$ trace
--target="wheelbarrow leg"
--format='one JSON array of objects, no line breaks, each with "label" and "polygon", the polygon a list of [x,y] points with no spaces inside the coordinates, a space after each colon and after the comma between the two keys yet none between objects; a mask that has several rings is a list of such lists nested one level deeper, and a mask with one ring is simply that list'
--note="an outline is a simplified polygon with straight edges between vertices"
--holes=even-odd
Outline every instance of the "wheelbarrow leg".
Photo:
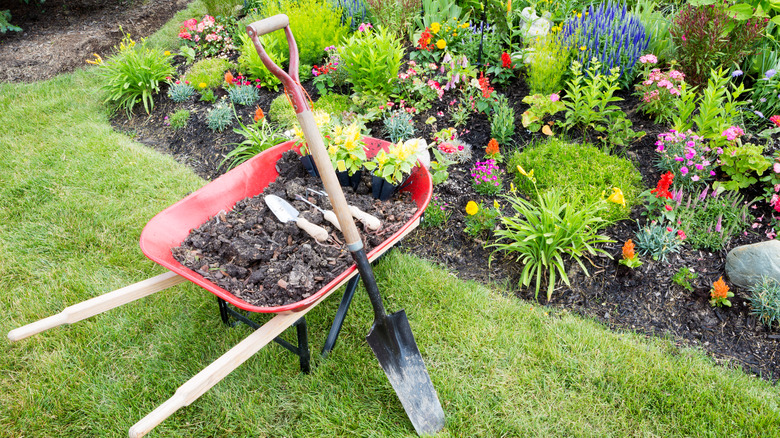
[{"label": "wheelbarrow leg", "polygon": [[360,278],[359,274],[350,279],[346,286],[346,289],[336,314],[329,333],[324,344],[321,354],[324,359],[331,352],[335,345],[336,341],[341,329],[348,310],[355,293]]}]

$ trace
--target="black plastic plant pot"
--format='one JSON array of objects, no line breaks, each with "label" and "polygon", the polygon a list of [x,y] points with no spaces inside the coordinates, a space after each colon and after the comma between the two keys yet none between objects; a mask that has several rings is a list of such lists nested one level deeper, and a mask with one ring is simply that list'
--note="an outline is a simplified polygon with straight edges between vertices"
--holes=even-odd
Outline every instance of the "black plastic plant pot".
[{"label": "black plastic plant pot", "polygon": [[398,189],[400,185],[393,184],[385,179],[376,175],[372,175],[372,196],[374,199],[378,199],[382,201],[388,201]]},{"label": "black plastic plant pot", "polygon": [[311,155],[300,156],[300,159],[302,164],[309,174],[317,178],[320,178],[319,172],[313,159]]},{"label": "black plastic plant pot", "polygon": [[348,171],[342,171],[344,172],[337,171],[336,174],[339,182],[342,187],[351,187],[356,192],[361,182],[362,170],[356,171],[351,177],[348,173]]}]

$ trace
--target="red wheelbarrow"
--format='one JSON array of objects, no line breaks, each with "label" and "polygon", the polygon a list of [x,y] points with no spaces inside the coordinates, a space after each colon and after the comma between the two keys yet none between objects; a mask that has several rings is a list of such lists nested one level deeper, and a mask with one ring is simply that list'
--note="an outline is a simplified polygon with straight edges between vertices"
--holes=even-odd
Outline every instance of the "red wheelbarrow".
[{"label": "red wheelbarrow", "polygon": [[[403,405],[418,434],[433,434],[444,426],[444,414],[413,338],[403,310],[390,315],[385,313],[370,264],[417,226],[432,194],[431,174],[421,165],[414,169],[404,190],[410,192],[418,210],[400,229],[370,252],[366,253],[298,80],[297,48],[285,15],[277,15],[249,25],[247,30],[266,66],[281,79],[292,102],[344,236],[346,244],[356,263],[314,294],[293,304],[276,307],[263,307],[251,305],[181,264],[173,258],[172,249],[181,245],[190,232],[220,212],[229,210],[240,200],[260,194],[278,175],[276,163],[284,152],[293,147],[293,141],[280,144],[260,154],[203,187],[152,218],[141,234],[140,245],[145,256],[168,269],[166,273],[66,308],[60,313],[11,331],[7,337],[13,342],[57,326],[76,322],[149,295],[188,280],[201,286],[217,296],[222,320],[227,322],[229,313],[256,328],[254,332],[179,388],[171,398],[130,428],[130,437],[143,436],[178,409],[191,403],[267,344],[275,340],[300,356],[302,371],[308,369],[308,349],[304,315],[345,283],[350,282],[323,350],[324,355],[332,348],[357,283],[357,273],[363,281],[374,309],[375,321],[367,339]],[[259,42],[258,35],[281,29],[285,30],[290,50],[290,75],[271,62]],[[244,311],[277,314],[261,327],[229,308],[228,303]],[[298,325],[298,348],[276,338],[292,325]],[[389,143],[366,137],[367,154],[370,158]]]}]

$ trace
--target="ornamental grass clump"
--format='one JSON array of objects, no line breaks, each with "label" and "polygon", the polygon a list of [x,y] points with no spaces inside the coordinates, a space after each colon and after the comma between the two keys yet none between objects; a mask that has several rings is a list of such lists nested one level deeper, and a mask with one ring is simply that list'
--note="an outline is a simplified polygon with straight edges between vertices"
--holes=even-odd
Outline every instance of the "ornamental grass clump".
[{"label": "ornamental grass clump", "polygon": [[651,223],[646,225],[639,230],[636,235],[636,246],[641,255],[647,255],[656,260],[664,262],[669,254],[678,252],[682,241],[681,236],[675,228],[670,226],[666,226],[656,221],[652,221]]},{"label": "ornamental grass clump", "polygon": [[405,111],[398,110],[391,112],[389,116],[385,117],[383,121],[385,133],[392,143],[396,143],[400,141],[405,141],[414,137],[415,133],[414,123],[412,115]]},{"label": "ornamental grass clump", "polygon": [[620,67],[620,83],[623,88],[630,86],[634,77],[634,67],[638,59],[646,50],[650,41],[650,36],[639,19],[629,12],[625,3],[618,3],[611,0],[595,5],[591,4],[586,12],[568,20],[563,26],[561,31],[562,37],[572,48],[581,63],[588,67],[593,57],[598,58],[602,74],[606,75],[615,67]]},{"label": "ornamental grass clump", "polygon": [[169,85],[169,89],[167,95],[173,102],[178,103],[182,103],[188,100],[194,96],[195,92],[194,88],[189,81],[183,80],[176,80],[175,82]]},{"label": "ornamental grass clump", "polygon": [[221,132],[232,124],[234,116],[234,113],[231,107],[224,102],[221,102],[214,106],[207,114],[206,119],[209,129],[216,132]]},{"label": "ornamental grass clump", "polygon": [[750,288],[750,294],[747,299],[750,304],[752,314],[758,316],[758,319],[770,329],[775,325],[780,323],[780,282],[770,277],[762,276],[761,282],[757,283]]},{"label": "ornamental grass clump", "polygon": [[547,280],[547,301],[551,298],[557,279],[561,279],[568,285],[570,284],[564,262],[564,257],[570,258],[580,266],[585,274],[589,274],[582,259],[587,255],[609,254],[596,245],[612,242],[607,236],[598,234],[598,230],[611,223],[602,216],[606,209],[608,203],[603,199],[579,206],[566,202],[561,190],[556,188],[543,193],[536,192],[535,202],[531,202],[512,193],[503,197],[517,214],[501,216],[501,227],[494,232],[498,242],[488,246],[507,253],[523,266],[520,284],[528,288],[533,280],[536,285],[535,298],[537,298],[543,279]]},{"label": "ornamental grass clump", "polygon": [[487,159],[486,161],[480,162],[476,162],[474,167],[471,169],[472,183],[473,188],[479,193],[485,195],[496,195],[500,193],[502,189],[502,185],[503,181],[501,177],[501,170],[497,165],[495,159]]}]

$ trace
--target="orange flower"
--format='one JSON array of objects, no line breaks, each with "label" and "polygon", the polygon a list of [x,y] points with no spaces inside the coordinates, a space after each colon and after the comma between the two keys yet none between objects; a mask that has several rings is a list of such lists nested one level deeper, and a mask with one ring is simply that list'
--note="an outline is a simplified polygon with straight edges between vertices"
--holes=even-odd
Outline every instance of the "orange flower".
[{"label": "orange flower", "polygon": [[631,239],[628,239],[623,246],[622,249],[623,258],[629,260],[633,260],[636,256],[634,250],[635,246]]},{"label": "orange flower", "polygon": [[232,74],[229,71],[225,73],[224,79],[227,84],[232,85],[234,79]]},{"label": "orange flower", "polygon": [[493,138],[492,137],[488,144],[485,151],[487,156],[491,156],[495,155],[499,153],[499,145],[497,141]]},{"label": "orange flower", "polygon": [[728,297],[729,288],[723,280],[722,281],[722,275],[717,281],[713,283],[713,288],[711,291],[711,297],[716,300],[725,299]]},{"label": "orange flower", "polygon": [[255,112],[254,117],[255,122],[259,122],[261,120],[265,117],[262,108],[258,107]]}]

